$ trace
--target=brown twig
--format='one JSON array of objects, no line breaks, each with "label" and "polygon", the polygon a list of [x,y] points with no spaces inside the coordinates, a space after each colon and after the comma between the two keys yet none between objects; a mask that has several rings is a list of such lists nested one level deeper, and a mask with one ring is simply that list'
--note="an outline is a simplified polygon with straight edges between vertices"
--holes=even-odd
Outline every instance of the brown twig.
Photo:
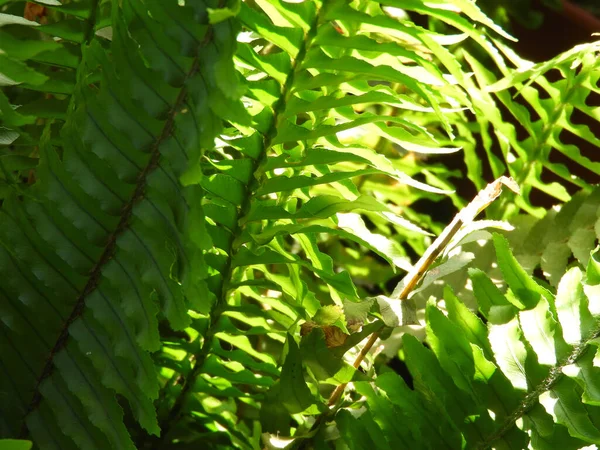
[{"label": "brown twig", "polygon": [[[473,200],[459,212],[428,249],[398,286],[391,297],[402,301],[408,299],[409,295],[414,289],[431,265],[443,251],[461,227],[473,221],[477,215],[491,204],[502,193],[502,184],[516,193],[520,193],[519,187],[512,178],[502,176],[482,189]],[[366,356],[380,336],[380,331],[375,331],[364,346],[353,363],[354,368],[358,369]],[[328,407],[334,406],[342,395],[348,383],[344,383],[337,386],[328,400]]]},{"label": "brown twig", "polygon": [[[451,222],[428,248],[413,268],[399,284],[394,291],[391,297],[402,301],[407,299],[432,264],[447,246],[458,231],[464,226],[472,222],[476,216],[498,198],[502,191],[502,185],[506,186],[515,193],[520,194],[520,189],[517,183],[510,177],[502,176],[481,190],[471,202],[457,214]],[[332,407],[336,405],[341,397],[348,383],[342,383],[336,387],[330,396],[327,404],[330,410],[317,417],[311,428],[311,434],[317,430],[323,421],[332,411]],[[366,356],[380,336],[380,329],[371,334],[368,340],[355,359],[353,366],[357,370]],[[301,449],[305,447],[309,438],[295,440],[290,449]]]}]

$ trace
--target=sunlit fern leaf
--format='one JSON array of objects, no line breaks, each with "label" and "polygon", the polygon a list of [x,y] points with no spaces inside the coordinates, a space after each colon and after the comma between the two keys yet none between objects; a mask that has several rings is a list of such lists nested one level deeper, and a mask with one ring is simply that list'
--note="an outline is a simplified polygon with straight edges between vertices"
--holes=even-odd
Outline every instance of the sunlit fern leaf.
[{"label": "sunlit fern leaf", "polygon": [[[514,228],[505,229],[505,236],[509,241],[516,258],[528,274],[535,276],[537,280],[555,288],[567,269],[577,264],[588,265],[590,252],[600,243],[600,211],[598,207],[599,188],[595,187],[589,192],[581,191],[572,196],[571,200],[562,205],[557,205],[551,209],[540,219],[527,214],[519,214],[510,220]],[[457,258],[466,255],[472,255],[469,270],[477,270],[485,272],[497,286],[503,287],[505,283],[498,268],[489,230],[472,231],[451,253]],[[477,304],[466,270],[460,270],[445,276],[417,294],[417,298],[424,304],[431,295],[441,300],[445,284],[450,286],[463,302],[471,307]],[[477,221],[483,223],[488,221]]]},{"label": "sunlit fern leaf", "polygon": [[538,266],[542,269],[544,275],[550,284],[555,286],[567,270],[570,263],[575,260],[584,266],[588,264],[591,251],[597,246],[600,239],[600,211],[598,204],[600,189],[596,187],[590,193],[580,192],[573,196],[571,200],[560,207],[558,213],[555,209],[548,211],[545,217],[533,223],[529,223],[527,228],[522,227],[526,232],[519,238],[518,248],[515,252],[517,257],[530,273]]},{"label": "sunlit fern leaf", "polygon": [[[258,345],[279,354],[283,332],[294,329],[299,320],[309,320],[321,305],[360,297],[348,273],[342,270],[321,247],[319,234],[325,234],[369,248],[399,267],[409,268],[402,248],[390,237],[367,230],[356,213],[370,211],[385,221],[394,216],[399,229],[412,226],[412,232],[423,231],[397,215],[394,203],[383,203],[360,193],[352,179],[381,174],[413,187],[437,194],[448,192],[413,179],[396,166],[397,156],[386,157],[375,150],[376,141],[340,142],[342,133],[355,129],[373,130],[381,141],[396,144],[399,151],[445,153],[459,149],[441,147],[427,130],[399,118],[364,111],[371,104],[382,104],[387,108],[416,108],[445,119],[442,103],[460,106],[465,99],[460,90],[446,81],[439,69],[425,58],[426,50],[407,51],[397,41],[381,46],[376,35],[344,24],[344,2],[312,3],[257,2],[256,8],[242,3],[239,17],[247,29],[241,33],[235,58],[237,70],[245,77],[244,109],[234,106],[224,117],[230,122],[215,149],[206,153],[202,165],[203,206],[207,231],[214,245],[206,254],[207,272],[206,284],[214,301],[208,320],[198,329],[200,350],[193,353],[192,369],[168,376],[173,380],[181,375],[182,389],[166,414],[163,429],[169,433],[162,442],[172,441],[185,432],[176,419],[203,408],[202,403],[192,404],[186,399],[218,394],[200,382],[213,358],[210,353],[226,346],[248,361],[264,359],[255,349]],[[262,382],[248,380],[247,386],[239,386],[236,396],[240,399],[259,391]],[[374,11],[388,25],[404,29],[403,24]],[[350,10],[358,19],[367,14],[361,6]],[[260,280],[269,280],[269,293],[259,287]],[[233,387],[226,384],[219,398],[225,398]],[[392,83],[409,86],[407,91]]]},{"label": "sunlit fern leaf", "polygon": [[[572,144],[564,143],[569,133],[597,148],[600,142],[587,125],[575,123],[575,112],[586,115],[592,120],[599,121],[598,108],[587,104],[588,97],[600,93],[597,84],[600,73],[598,62],[598,43],[580,45],[548,62],[535,65],[520,59],[503,45],[498,45],[507,55],[507,59],[518,68],[504,78],[498,78],[466,51],[464,55],[475,73],[477,82],[483,91],[482,96],[474,101],[484,145],[493,162],[492,167],[494,174],[503,174],[506,167],[520,184],[526,186],[522,200],[516,199],[517,205],[534,215],[541,216],[544,211],[532,207],[529,198],[532,189],[538,189],[559,201],[567,201],[571,197],[563,184],[588,191],[592,188],[587,180],[595,180],[600,174],[600,166]],[[559,152],[573,164],[579,166],[586,175],[578,176],[564,164],[552,162],[555,152]],[[526,138],[518,137],[517,129],[506,120],[499,108],[500,103],[526,131]],[[490,155],[493,141],[488,133],[488,126],[492,126],[501,149],[504,162]],[[562,180],[562,186],[559,182],[547,183],[542,180],[542,175],[547,171]],[[545,73],[551,69],[559,69],[553,73],[560,73],[560,79],[550,82]]]},{"label": "sunlit fern leaf", "polygon": [[[535,65],[518,57],[509,47],[494,36],[473,28],[460,12],[470,14],[462,3],[447,7],[431,3],[405,1],[394,5],[425,14],[454,29],[458,29],[473,39],[451,52],[429,38],[429,46],[448,71],[467,92],[476,122],[479,126],[474,128],[473,115],[459,112],[448,116],[449,121],[457,127],[458,135],[457,143],[464,147],[465,160],[470,178],[479,189],[487,182],[481,176],[488,163],[495,178],[501,175],[508,169],[519,183],[526,185],[525,195],[515,201],[519,208],[538,216],[543,215],[543,210],[532,206],[529,193],[536,188],[558,201],[567,201],[570,197],[569,193],[577,189],[589,190],[589,180],[597,180],[599,168],[591,154],[585,154],[576,146],[567,142],[580,138],[592,147],[599,147],[599,141],[587,125],[581,123],[580,117],[585,116],[588,121],[598,121],[598,113],[593,98],[598,95],[598,43],[577,46],[549,61]],[[505,201],[490,210],[493,215],[497,209],[503,209],[506,218],[519,211],[508,207]],[[567,160],[578,167],[576,171],[557,161],[559,152],[561,160]],[[549,174],[563,182],[545,182]],[[480,146],[484,149],[487,162],[483,161]],[[417,115],[413,120],[428,123]],[[481,50],[487,54],[483,60]]]},{"label": "sunlit fern leaf", "polygon": [[[551,293],[535,283],[515,261],[503,237],[494,237],[500,265],[512,294],[504,297],[482,273],[472,273],[472,281],[484,321],[467,308],[447,289],[444,296],[447,316],[431,303],[427,308],[428,320],[427,338],[431,351],[411,336],[404,336],[404,356],[414,384],[414,390],[409,390],[397,374],[383,373],[377,378],[375,390],[370,384],[357,384],[356,390],[364,396],[363,408],[341,409],[335,417],[347,445],[354,449],[362,439],[374,448],[387,448],[391,442],[426,448],[455,448],[461,441],[469,448],[526,448],[529,442],[536,449],[552,448],[558,443],[565,448],[579,448],[600,442],[600,430],[597,425],[598,409],[597,369],[594,365],[597,338],[600,331],[597,324],[598,249],[591,254],[586,272],[575,266],[562,277],[557,293]],[[392,419],[401,420],[402,416],[407,427],[394,427]]]}]

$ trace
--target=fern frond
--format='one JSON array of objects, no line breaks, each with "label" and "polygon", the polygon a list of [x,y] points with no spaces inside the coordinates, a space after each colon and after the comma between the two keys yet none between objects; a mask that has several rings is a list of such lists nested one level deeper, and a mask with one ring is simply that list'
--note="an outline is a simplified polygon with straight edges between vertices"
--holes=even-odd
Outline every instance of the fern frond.
[{"label": "fern frond", "polygon": [[[78,77],[83,77],[87,66],[81,64],[83,50],[95,39],[107,44],[106,37],[102,32],[110,23],[110,2],[99,0],[62,5],[58,2],[45,2],[39,5],[21,2],[4,2],[0,9],[0,46],[1,56],[0,83],[4,88],[0,95],[0,181],[2,185],[1,200],[11,191],[20,191],[35,181],[35,170],[40,152],[40,140],[47,124],[53,120],[64,123]],[[57,122],[49,129],[51,139],[59,140],[59,126]],[[29,17],[28,11],[36,12],[38,17]],[[27,185],[22,182],[22,178],[28,179]]]},{"label": "fern frond", "polygon": [[[598,42],[579,46],[547,62],[534,65],[519,58],[502,44],[498,46],[517,69],[511,71],[503,78],[498,78],[467,52],[463,54],[474,72],[479,88],[484,92],[474,102],[483,143],[489,156],[493,174],[501,174],[508,170],[520,184],[527,187],[521,200],[516,200],[517,206],[540,218],[544,210],[532,206],[529,197],[532,189],[537,189],[557,200],[564,202],[570,200],[573,189],[592,190],[589,181],[600,175],[600,166],[588,156],[582,154],[576,146],[567,142],[575,137],[598,147],[600,142],[587,125],[578,123],[575,114],[582,114],[595,121],[599,120],[597,108],[587,104],[587,98],[600,92],[597,83],[600,76],[598,61]],[[562,163],[554,162],[557,152],[588,175],[577,176]],[[493,127],[504,161],[493,155],[491,147],[493,143],[488,130],[489,125]],[[521,131],[504,118],[498,105],[502,105],[526,133],[524,138]],[[562,183],[543,181],[547,172],[559,178]],[[553,69],[561,75],[555,82],[545,74]],[[573,187],[568,189],[564,185]]]},{"label": "fern frond", "polygon": [[[347,272],[339,269],[321,247],[318,236],[322,232],[368,248],[398,267],[407,270],[405,253],[399,244],[385,235],[369,231],[358,213],[369,213],[387,223],[394,219],[399,229],[424,232],[397,214],[396,205],[362,195],[352,180],[381,174],[409,186],[436,194],[448,192],[413,179],[400,169],[398,156],[385,156],[373,148],[377,145],[394,145],[399,152],[445,153],[459,149],[442,147],[428,130],[397,117],[369,111],[369,104],[379,103],[390,109],[415,109],[438,116],[443,122],[448,104],[458,108],[465,99],[460,89],[448,82],[438,68],[427,61],[424,50],[407,50],[397,41],[358,25],[364,19],[400,30],[408,27],[376,10],[372,14],[339,2],[288,4],[258,1],[256,9],[242,3],[239,16],[247,30],[241,34],[236,55],[237,68],[247,80],[243,100],[246,110],[229,102],[230,110],[222,115],[230,122],[215,150],[207,153],[202,165],[202,185],[206,192],[203,207],[207,222],[205,226],[215,248],[206,251],[208,295],[213,303],[190,332],[200,349],[193,352],[191,368],[185,362],[185,353],[179,353],[177,369],[164,367],[167,383],[162,396],[164,440],[151,443],[156,447],[183,437],[182,416],[204,417],[201,421],[206,429],[218,427],[213,418],[205,415],[212,396],[223,400],[231,394],[238,398],[238,408],[248,408],[240,402],[265,398],[260,414],[269,414],[277,403],[287,405],[280,418],[320,405],[316,398],[308,403],[282,399],[299,397],[288,389],[307,390],[302,377],[289,386],[278,379],[277,361],[256,352],[257,345],[272,348],[276,355],[284,342],[285,367],[299,364],[298,353],[286,353],[296,344],[287,337],[301,322],[309,320],[324,306],[362,298]],[[242,390],[239,377],[251,361],[265,365],[260,378],[244,378],[246,386]],[[240,369],[233,373],[219,372],[228,383],[215,386],[215,368],[232,363]],[[355,129],[373,133],[375,140],[345,139],[343,135]],[[225,426],[228,430],[243,425],[242,421]],[[231,356],[223,348],[235,348]]]},{"label": "fern frond", "polygon": [[[552,438],[567,448],[598,442],[594,356],[590,349],[596,340],[597,253],[589,255],[597,234],[597,193],[588,180],[573,179],[582,192],[571,197],[569,190],[541,181],[545,170],[566,178],[571,175],[549,157],[552,146],[597,176],[597,164],[563,142],[555,124],[597,146],[589,130],[574,124],[574,110],[598,119],[586,96],[597,89],[597,62],[584,52],[598,46],[579,47],[543,65],[531,66],[514,56],[497,38],[512,39],[469,0],[302,1],[262,0],[123,0],[43,1],[50,13],[41,25],[22,18],[21,1],[0,0],[0,83],[9,84],[0,95],[0,183],[0,267],[4,276],[0,281],[0,436],[31,438],[39,448],[62,449],[263,448],[274,435],[292,439],[295,448],[331,440],[345,448],[391,447],[452,448],[549,446]],[[538,221],[516,217],[521,245],[514,258],[502,237],[493,238],[505,284],[495,284],[481,272],[470,270],[471,284],[482,319],[463,306],[448,289],[439,308],[431,300],[423,312],[430,351],[412,337],[404,337],[403,357],[413,377],[414,389],[366,354],[374,342],[416,319],[412,301],[399,303],[385,293],[400,273],[413,271],[411,255],[426,253],[438,220],[418,212],[418,202],[449,198],[456,208],[466,205],[450,180],[463,174],[444,167],[444,158],[464,148],[469,179],[481,189],[483,163],[475,149],[480,134],[494,175],[509,171],[529,189],[540,189],[567,204]],[[510,229],[506,222],[489,220],[470,224],[445,251],[450,258],[424,276],[419,296],[474,259],[460,247],[491,236],[482,228]],[[519,209],[542,216],[527,198],[508,201],[492,215],[514,217]],[[503,107],[524,125],[530,136],[524,142],[504,116]],[[504,153],[494,155],[487,125],[493,124]],[[549,275],[550,285],[530,278],[538,263]],[[340,405],[329,400],[349,384],[354,386]],[[408,15],[416,13],[430,21],[430,30],[415,24]],[[556,83],[545,73],[559,67],[564,77]],[[524,105],[541,117],[532,121]],[[564,276],[571,254],[577,260]]]},{"label": "fern frond", "polygon": [[[569,270],[561,280],[556,293],[550,292],[530,278],[513,257],[504,238],[496,235],[494,239],[499,265],[510,289],[505,295],[479,270],[470,274],[482,319],[470,311],[447,288],[444,297],[447,316],[431,303],[427,308],[427,335],[430,351],[410,335],[403,337],[403,353],[414,384],[412,391],[398,375],[391,373],[379,374],[375,388],[364,382],[356,383],[356,389],[366,400],[361,409],[341,409],[335,418],[345,442],[351,448],[385,448],[398,442],[421,448],[490,448],[526,448],[529,442],[534,448],[579,448],[591,443],[598,443],[600,434],[597,423],[597,369],[593,364],[599,331],[597,323],[598,250],[592,252],[586,272],[576,267]],[[401,418],[407,427],[393,426]]]},{"label": "fern frond", "polygon": [[513,237],[509,235],[509,239],[515,248],[515,255],[527,272],[531,273],[539,266],[542,270],[544,276],[552,286],[557,286],[559,281],[567,270],[571,261],[575,260],[585,267],[588,263],[591,251],[597,246],[600,239],[600,210],[598,206],[598,201],[600,197],[600,190],[597,186],[589,194],[583,190],[574,195],[571,200],[560,207],[551,210],[541,219],[537,220],[525,219],[525,216],[517,216],[514,221],[520,224],[519,233]]},{"label": "fern frond", "polygon": [[[212,145],[220,123],[205,106],[211,96],[226,88],[214,70],[220,66],[214,61],[230,61],[236,35],[230,22],[208,25],[205,6],[181,7],[171,3],[133,1],[113,4],[111,52],[104,50],[96,40],[84,49],[84,66],[75,94],[77,99],[61,132],[62,149],[54,147],[49,126],[42,141],[39,181],[30,189],[28,198],[9,196],[2,207],[1,246],[2,271],[12,275],[2,280],[2,392],[9,396],[3,403],[2,432],[13,435],[28,433],[47,448],[135,448],[123,421],[122,405],[117,402],[116,394],[125,399],[133,416],[148,433],[160,433],[152,400],[158,397],[159,385],[149,352],[160,348],[158,321],[166,319],[174,330],[189,325],[188,308],[202,308],[200,263],[203,239],[190,239],[195,231],[192,225],[201,215],[201,187],[189,177],[183,185],[179,180],[198,166],[202,146]],[[172,15],[178,18],[176,28],[169,22]]]},{"label": "fern frond", "polygon": [[[534,275],[539,281],[555,288],[566,271],[576,263],[587,266],[590,253],[600,242],[600,210],[598,206],[599,187],[593,187],[590,192],[581,191],[572,196],[571,200],[562,205],[557,205],[551,209],[540,219],[527,214],[520,214],[511,219],[511,227],[508,223],[480,221],[481,225],[489,224],[504,230],[505,237],[509,240],[516,258],[528,274]],[[469,260],[469,266],[485,272],[499,286],[503,286],[501,274],[496,264],[490,233],[477,227],[464,230],[461,237],[457,238],[451,250],[454,260]],[[452,275],[444,277],[444,284],[431,284],[424,288],[420,286],[417,301],[424,305],[429,297],[443,298],[444,285],[449,285],[467,306],[475,307],[476,303],[466,271],[455,271]],[[470,235],[465,236],[468,231]]]}]

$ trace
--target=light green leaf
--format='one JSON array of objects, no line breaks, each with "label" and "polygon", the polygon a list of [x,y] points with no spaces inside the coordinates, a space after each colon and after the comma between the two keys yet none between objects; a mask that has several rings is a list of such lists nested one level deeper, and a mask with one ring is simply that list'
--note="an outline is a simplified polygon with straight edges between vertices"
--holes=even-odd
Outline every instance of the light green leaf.
[{"label": "light green leaf", "polygon": [[300,351],[304,362],[318,380],[328,381],[333,384],[346,383],[352,380],[355,375],[361,374],[349,364],[344,361],[342,355],[333,352],[327,345],[324,330],[320,328],[314,328],[307,336],[303,337],[300,347]]},{"label": "light green leaf", "polygon": [[600,247],[597,247],[590,253],[590,257],[587,265],[586,276],[587,276],[586,281],[588,285],[594,286],[600,284]]},{"label": "light green leaf", "polygon": [[344,313],[341,307],[334,305],[327,305],[322,307],[321,307],[313,317],[312,320],[317,324],[321,326],[325,326],[342,324],[345,329],[345,320]]},{"label": "light green leaf", "polygon": [[485,273],[478,269],[470,268],[468,272],[473,285],[473,290],[476,298],[479,304],[480,309],[484,315],[491,323],[498,324],[506,323],[514,317],[517,311],[517,308],[521,309],[525,306],[519,302],[513,306],[510,302],[508,298],[504,296],[501,292]]},{"label": "light green leaf", "polygon": [[238,17],[248,28],[254,31],[289,53],[293,58],[297,55],[302,37],[300,30],[292,28],[277,26],[273,24],[264,16],[248,6],[245,2],[242,2]]},{"label": "light green leaf", "polygon": [[568,241],[568,246],[577,260],[584,266],[587,265],[589,257],[589,249],[593,247],[596,241],[596,236],[593,229],[580,228],[572,234]]},{"label": "light green leaf", "polygon": [[482,349],[484,354],[487,359],[492,360],[493,356],[492,350],[487,337],[487,329],[480,319],[463,304],[460,301],[454,294],[449,286],[444,287],[444,297],[449,319],[460,326],[469,341],[475,344]]},{"label": "light green leaf", "polygon": [[348,322],[352,321],[356,321],[360,323],[364,323],[375,301],[375,298],[367,298],[358,302],[344,301],[343,305],[345,317]]},{"label": "light green leaf", "polygon": [[585,293],[589,301],[589,307],[591,314],[595,317],[600,316],[600,306],[597,301],[600,297],[600,247],[598,247],[591,252],[586,271],[586,278],[583,287]]},{"label": "light green leaf", "polygon": [[494,352],[496,362],[502,371],[507,377],[516,389],[527,390],[528,386],[527,373],[525,369],[525,364],[527,356],[527,352],[525,347],[521,340],[522,333],[516,321],[511,321],[503,324],[495,324],[490,326],[488,335],[491,346]]},{"label": "light green leaf", "polygon": [[377,233],[372,233],[366,226],[360,215],[353,213],[337,213],[339,227],[349,232],[361,241],[366,243],[368,247],[374,249],[377,253],[381,255],[396,266],[408,272],[412,267],[409,260],[399,244],[395,241]]},{"label": "light green leaf", "polygon": [[0,53],[0,65],[1,69],[0,76],[0,86],[13,86],[23,84],[25,83],[32,86],[38,86],[42,85],[50,79],[46,76],[34,70],[22,62],[10,58],[5,55]]},{"label": "light green leaf", "polygon": [[20,134],[17,132],[13,130],[4,127],[0,127],[0,145],[6,146],[10,145],[19,138]]},{"label": "light green leaf", "polygon": [[593,423],[593,416],[589,410],[595,407],[588,407],[582,403],[576,388],[576,384],[570,379],[565,377],[560,380],[552,390],[545,393],[540,396],[540,402],[546,409],[551,414],[555,417],[557,422],[564,425],[568,428],[571,435],[589,442],[596,442],[600,441],[600,429]]},{"label": "light green leaf", "polygon": [[559,281],[567,266],[569,257],[571,256],[571,250],[565,242],[559,241],[549,242],[543,251],[541,258],[541,267],[544,272],[544,274],[549,280],[552,285],[556,285]]},{"label": "light green leaf", "polygon": [[400,300],[380,295],[372,299],[378,303],[379,311],[386,326],[394,328],[395,327],[409,325],[414,325],[418,323],[415,303],[409,299],[407,300]]},{"label": "light green leaf", "polygon": [[244,220],[251,221],[270,219],[270,220],[288,218],[302,219],[323,218],[327,218],[339,212],[347,212],[356,210],[373,211],[389,211],[389,209],[372,197],[364,196],[360,196],[355,200],[349,201],[339,197],[330,195],[323,195],[311,199],[305,204],[295,213],[291,213],[278,206],[264,205],[256,202]]},{"label": "light green leaf", "polygon": [[495,234],[493,239],[499,266],[508,285],[520,301],[522,301],[526,309],[530,309],[535,307],[541,296],[551,297],[551,294],[535,282],[523,269],[518,263],[510,250],[507,239],[500,235]]},{"label": "light green leaf", "polygon": [[240,12],[241,6],[241,1],[238,0],[234,2],[234,7],[215,8],[206,8],[209,16],[209,23],[214,25],[236,16]]},{"label": "light green leaf", "polygon": [[567,272],[562,278],[559,283],[555,302],[558,318],[561,324],[563,337],[568,344],[573,345],[578,345],[589,333],[593,329],[595,322],[588,309],[588,302],[583,291],[582,280],[583,276],[580,268],[574,267]]},{"label": "light green leaf", "polygon": [[452,257],[438,265],[433,267],[428,270],[419,287],[410,293],[409,298],[422,291],[426,290],[428,287],[444,277],[464,268],[468,264],[475,258],[474,254],[467,252],[462,252],[457,255]]},{"label": "light green leaf", "polygon": [[534,308],[519,312],[519,322],[524,336],[537,354],[539,364],[552,366],[557,364],[557,359],[562,356],[559,352],[554,341],[556,339],[555,334],[557,330],[557,323],[549,309],[549,305],[545,298],[541,298]]}]

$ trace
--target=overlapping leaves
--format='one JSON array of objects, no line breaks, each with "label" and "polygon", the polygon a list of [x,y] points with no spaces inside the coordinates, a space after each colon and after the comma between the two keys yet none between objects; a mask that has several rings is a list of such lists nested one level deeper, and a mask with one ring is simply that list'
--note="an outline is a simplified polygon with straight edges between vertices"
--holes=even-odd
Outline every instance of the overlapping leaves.
[{"label": "overlapping leaves", "polygon": [[479,317],[463,305],[448,288],[444,296],[447,316],[431,303],[427,308],[427,340],[431,350],[407,334],[403,339],[404,359],[411,374],[413,386],[409,387],[398,375],[391,373],[379,374],[374,386],[364,382],[355,383],[357,392],[365,396],[365,404],[339,410],[335,419],[343,439],[350,448],[388,448],[401,442],[408,447],[429,448],[527,448],[579,448],[599,441],[597,388],[598,370],[594,362],[597,357],[597,339],[600,332],[596,303],[599,299],[598,249],[592,252],[586,271],[574,266],[562,278],[555,293],[538,284],[518,265],[504,238],[497,235],[494,239],[499,265],[510,290],[502,293],[482,271],[471,271],[470,276],[479,306]]},{"label": "overlapping leaves", "polygon": [[572,199],[561,207],[552,209],[541,219],[535,220],[529,216],[518,216],[514,221],[519,224],[518,231],[509,237],[515,249],[515,254],[517,258],[527,271],[531,274],[538,265],[544,276],[552,286],[556,286],[566,271],[570,263],[575,260],[585,267],[588,263],[590,251],[597,246],[600,239],[600,209],[599,205],[600,191],[596,186],[589,194],[584,191],[575,194]]},{"label": "overlapping leaves", "polygon": [[[598,63],[599,47],[598,42],[578,46],[547,62],[534,65],[519,58],[504,45],[498,44],[499,49],[506,55],[508,61],[516,66],[516,70],[503,69],[507,76],[498,77],[466,50],[464,56],[475,76],[472,86],[477,86],[482,95],[473,96],[473,106],[477,114],[478,132],[488,157],[492,173],[497,176],[508,171],[520,185],[526,186],[522,198],[515,201],[518,206],[529,213],[539,217],[543,215],[543,209],[531,207],[530,193],[536,189],[551,197],[553,201],[568,201],[573,190],[591,191],[590,181],[598,179],[600,166],[592,154],[584,154],[577,142],[585,142],[590,148],[599,147],[600,142],[587,124],[600,121],[600,115],[594,99],[599,93],[600,67]],[[466,160],[472,179],[481,179],[482,165],[478,162],[474,147],[465,146]],[[498,157],[492,148],[496,145],[500,147],[502,158]],[[559,181],[546,182],[550,174]],[[515,120],[506,120],[506,112]],[[512,214],[509,209],[504,214]]]},{"label": "overlapping leaves", "polygon": [[[10,1],[0,3],[0,85],[3,89],[0,98],[0,198],[4,198],[12,190],[25,188],[35,180],[35,172],[30,170],[36,167],[40,152],[39,147],[42,134],[49,121],[57,120],[49,131],[51,139],[59,139],[60,124],[65,120],[78,77],[82,75],[82,49],[95,39],[105,43],[110,34],[105,33],[110,23],[110,2],[103,0],[88,0],[64,5],[57,1],[47,1],[38,3]],[[28,179],[24,185],[23,178]]]},{"label": "overlapping leaves", "polygon": [[[446,46],[456,41],[404,23],[378,8],[335,2],[315,3],[257,2],[257,9],[243,3],[238,16],[246,28],[239,37],[235,64],[245,79],[244,110],[235,107],[223,114],[229,124],[215,150],[206,153],[202,166],[202,185],[206,192],[203,208],[212,245],[206,252],[208,296],[214,301],[209,314],[198,319],[191,337],[195,350],[189,366],[187,353],[176,349],[190,345],[178,340],[172,348],[178,362],[166,373],[171,381],[164,401],[168,439],[177,438],[186,429],[179,419],[188,415],[204,414],[215,396],[223,402],[232,393],[239,399],[237,413],[261,406],[264,429],[289,432],[289,414],[322,412],[322,395],[316,392],[319,380],[333,384],[350,380],[355,371],[339,358],[367,334],[352,337],[336,350],[338,363],[326,364],[331,327],[310,334],[311,344],[301,344],[299,353],[287,333],[298,329],[298,323],[314,319],[325,307],[358,301],[366,292],[356,287],[346,270],[323,249],[336,241],[373,252],[401,269],[411,268],[398,238],[390,236],[390,228],[401,236],[424,232],[399,214],[401,203],[364,195],[355,180],[379,178],[396,183],[416,199],[415,188],[436,196],[447,191],[413,179],[407,172],[415,173],[418,166],[404,159],[409,153],[441,154],[460,150],[451,146],[443,147],[428,129],[403,119],[403,112],[416,110],[436,117],[442,124],[441,131],[452,132],[445,114],[469,103],[460,87],[431,60],[429,45]],[[315,379],[309,396],[296,358],[304,352]],[[251,360],[265,364],[258,377],[239,378]],[[385,234],[368,229],[364,216],[381,223]],[[277,356],[285,362],[280,376],[296,380],[293,384],[278,380]],[[212,362],[238,369],[217,372]],[[268,349],[269,355],[257,352],[256,347]],[[448,186],[432,175],[434,183]],[[236,427],[249,426],[242,419]]]},{"label": "overlapping leaves", "polygon": [[9,435],[30,434],[36,444],[45,448],[136,448],[124,422],[137,423],[146,433],[158,435],[160,430],[153,401],[159,396],[160,385],[150,353],[160,348],[159,322],[178,331],[190,324],[187,308],[203,310],[201,251],[203,243],[193,226],[201,212],[202,191],[198,180],[187,174],[198,166],[202,148],[211,146],[221,122],[207,106],[216,95],[230,94],[217,72],[231,66],[236,34],[230,21],[208,24],[206,5],[181,7],[174,3],[130,1],[114,3],[111,21],[112,42],[109,50],[96,40],[85,42],[71,109],[57,141],[49,122],[40,143],[41,158],[36,174],[38,181],[23,197],[18,190],[9,195],[2,206],[0,265],[4,274],[0,287],[2,315],[1,333],[2,433]]}]

